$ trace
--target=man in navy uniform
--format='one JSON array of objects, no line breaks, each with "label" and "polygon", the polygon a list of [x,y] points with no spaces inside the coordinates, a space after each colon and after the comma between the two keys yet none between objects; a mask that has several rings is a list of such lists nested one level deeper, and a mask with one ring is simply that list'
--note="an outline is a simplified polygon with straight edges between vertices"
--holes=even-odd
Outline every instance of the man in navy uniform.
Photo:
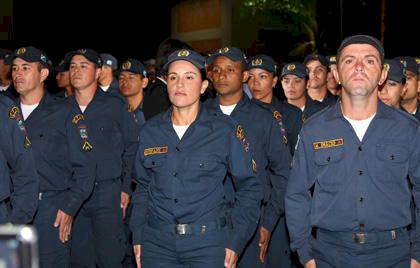
[{"label": "man in navy uniform", "polygon": [[[251,151],[259,168],[257,174],[258,178],[264,186],[264,199],[262,203],[262,213],[258,229],[247,246],[239,262],[239,267],[256,267],[264,265],[266,252],[271,235],[279,219],[284,214],[284,195],[289,173],[290,157],[290,152],[284,140],[280,126],[275,116],[265,108],[251,100],[243,92],[243,82],[247,81],[246,60],[245,56],[240,49],[233,47],[220,48],[216,53],[209,57],[207,63],[210,67],[214,87],[218,94],[217,98],[208,100],[205,105],[214,113],[228,115],[243,126],[245,132],[249,138],[251,145]],[[227,196],[232,191],[231,182],[227,178],[226,185]]]},{"label": "man in navy uniform", "polygon": [[100,54],[100,55],[102,62],[101,73],[98,80],[99,87],[105,92],[114,93],[119,93],[119,87],[118,80],[114,77],[114,73],[118,68],[118,63],[116,58],[110,54],[106,53],[105,53]]},{"label": "man in navy uniform", "polygon": [[23,119],[19,108],[7,97],[0,95],[0,120],[1,124],[0,133],[0,224],[4,224],[10,222],[14,224],[26,224],[30,222],[37,209],[39,182],[31,149],[31,143],[27,136],[26,130],[23,123]]},{"label": "man in navy uniform", "polygon": [[23,47],[16,50],[12,56],[12,78],[19,96],[18,104],[21,108],[23,117],[29,138],[32,144],[34,158],[40,181],[38,210],[34,218],[34,225],[38,233],[39,241],[39,258],[41,267],[70,267],[70,244],[69,239],[73,218],[93,189],[93,167],[89,166],[88,153],[82,149],[84,140],[80,132],[84,126],[82,124],[83,120],[76,120],[78,113],[67,104],[64,99],[54,97],[47,93],[44,84],[49,74],[50,63],[45,53],[34,47]]},{"label": "man in navy uniform", "polygon": [[401,57],[400,62],[404,65],[406,78],[405,92],[402,99],[401,104],[402,108],[408,113],[413,115],[420,121],[420,108],[418,96],[418,91],[419,87],[418,84],[420,84],[419,79],[419,70],[418,65],[413,57]]},{"label": "man in navy uniform", "polygon": [[0,94],[4,95],[12,99],[17,99],[18,95],[15,89],[14,89],[11,77],[11,71],[10,60],[8,60],[8,57],[10,57],[12,53],[12,51],[0,48]]},{"label": "man in navy uniform", "polygon": [[56,75],[57,85],[60,90],[61,91],[57,92],[56,96],[64,98],[74,94],[74,89],[71,84],[70,81],[69,71],[68,67],[69,67],[67,62],[63,59],[55,68],[53,68],[56,73]]},{"label": "man in navy uniform", "polygon": [[406,87],[405,89],[406,77],[404,71],[404,67],[398,60],[392,59],[394,60],[386,60],[384,66],[387,70],[387,77],[386,81],[382,86],[378,88],[378,95],[379,99],[387,105],[391,106],[397,109],[401,109],[400,102],[402,97],[405,93]]},{"label": "man in navy uniform", "polygon": [[[365,35],[355,35],[343,40],[337,52],[337,69],[334,73],[335,78],[342,84],[343,88],[341,101],[325,109],[306,121],[301,130],[298,146],[293,159],[291,176],[289,180],[286,197],[286,217],[291,240],[291,247],[298,252],[301,262],[306,268],[315,267],[407,267],[419,267],[420,255],[419,248],[420,236],[416,232],[410,251],[410,238],[406,227],[412,222],[410,204],[412,194],[417,205],[420,201],[420,132],[418,121],[399,110],[391,108],[378,100],[377,93],[378,87],[385,82],[387,71],[383,68],[384,56],[383,46],[376,38]],[[408,175],[413,185],[412,191],[406,179]],[[416,210],[415,214],[418,225],[420,211]]]},{"label": "man in navy uniform", "polygon": [[73,241],[71,261],[73,266],[92,267],[121,267],[125,252],[125,237],[123,227],[123,221],[130,198],[132,177],[132,168],[138,140],[135,122],[133,116],[129,113],[126,102],[119,96],[115,94],[108,94],[102,91],[97,84],[97,80],[100,74],[102,62],[98,54],[93,49],[80,49],[69,53],[68,57],[70,64],[70,79],[76,93],[67,99],[73,104],[79,106],[79,111],[82,115],[88,127],[85,137],[89,139],[93,154],[89,157],[96,167],[95,172],[94,189],[90,196],[85,202],[75,219],[73,231]]},{"label": "man in navy uniform", "polygon": [[309,70],[309,79],[307,85],[307,90],[308,94],[311,98],[327,105],[333,105],[336,101],[336,97],[328,90],[327,85],[328,64],[328,60],[322,55],[316,54],[311,54],[306,56],[303,63]]}]

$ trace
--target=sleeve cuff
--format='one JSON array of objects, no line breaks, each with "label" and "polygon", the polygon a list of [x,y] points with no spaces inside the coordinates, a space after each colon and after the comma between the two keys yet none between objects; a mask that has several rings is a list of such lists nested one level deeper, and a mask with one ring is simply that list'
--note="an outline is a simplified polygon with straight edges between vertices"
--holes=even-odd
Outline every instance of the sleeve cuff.
[{"label": "sleeve cuff", "polygon": [[312,259],[313,259],[310,246],[309,245],[304,247],[303,247],[297,250],[299,258],[300,261],[303,266],[309,261]]}]

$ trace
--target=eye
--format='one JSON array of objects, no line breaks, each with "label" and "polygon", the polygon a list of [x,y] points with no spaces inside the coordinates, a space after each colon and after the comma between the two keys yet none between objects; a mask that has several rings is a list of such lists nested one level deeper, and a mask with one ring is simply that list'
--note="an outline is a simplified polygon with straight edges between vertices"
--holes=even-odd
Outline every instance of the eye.
[{"label": "eye", "polygon": [[352,59],[347,59],[343,62],[346,64],[350,64],[352,61]]},{"label": "eye", "polygon": [[17,67],[15,66],[13,66],[12,69],[12,71],[17,71]]},{"label": "eye", "polygon": [[247,79],[252,80],[254,79],[254,76],[253,75],[249,75],[249,78]]},{"label": "eye", "polygon": [[228,68],[227,70],[229,73],[233,73],[236,71],[232,68]]},{"label": "eye", "polygon": [[176,76],[174,75],[169,75],[168,78],[168,80],[172,81],[176,80]]},{"label": "eye", "polygon": [[375,63],[376,62],[372,59],[368,59],[367,62],[369,65],[374,65]]},{"label": "eye", "polygon": [[213,68],[212,71],[214,74],[220,73],[220,69],[218,68]]},{"label": "eye", "polygon": [[187,75],[186,78],[188,80],[193,80],[194,79],[193,75]]},{"label": "eye", "polygon": [[261,77],[259,78],[263,79],[267,79],[269,77],[265,74],[263,74],[259,76]]},{"label": "eye", "polygon": [[295,79],[295,83],[299,84],[300,83],[302,82],[302,79]]}]

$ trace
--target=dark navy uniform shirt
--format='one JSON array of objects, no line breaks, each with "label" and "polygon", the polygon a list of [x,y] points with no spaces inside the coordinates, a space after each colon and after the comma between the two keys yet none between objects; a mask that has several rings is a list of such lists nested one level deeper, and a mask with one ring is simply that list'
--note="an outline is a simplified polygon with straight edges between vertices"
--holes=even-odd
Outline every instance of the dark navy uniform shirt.
[{"label": "dark navy uniform shirt", "polygon": [[13,83],[11,82],[6,90],[2,91],[0,91],[0,95],[3,95],[8,97],[13,100],[14,100],[19,97],[19,95],[14,87]]},{"label": "dark navy uniform shirt", "polygon": [[303,113],[302,122],[306,121],[305,120],[310,118],[311,116],[325,108],[327,105],[318,101],[314,100],[307,95],[306,99],[305,106]]},{"label": "dark navy uniform shirt", "polygon": [[[274,119],[272,114],[252,101],[244,94],[230,116],[237,122],[242,125],[250,141],[252,154],[257,164],[257,175],[264,187],[264,209],[261,221],[262,226],[271,232],[274,228],[279,218],[284,212],[284,197],[290,170],[290,152],[284,142],[278,122]],[[218,98],[209,100],[204,104],[214,113],[219,114],[223,114],[220,108]]]},{"label": "dark navy uniform shirt", "polygon": [[74,216],[86,198],[91,194],[94,182],[93,165],[89,163],[90,152],[84,151],[83,146],[84,141],[80,134],[79,126],[83,127],[83,118],[77,117],[78,111],[76,106],[71,107],[69,102],[64,99],[52,96],[47,93],[45,93],[39,104],[25,120],[25,124],[29,138],[32,143],[34,158],[40,180],[40,192],[53,191],[61,191],[68,190],[67,197],[62,204],[58,204],[61,210],[70,215]]},{"label": "dark navy uniform shirt", "polygon": [[25,224],[30,222],[37,208],[39,182],[33,157],[30,143],[23,123],[23,119],[18,107],[7,97],[0,95],[0,120],[1,124],[0,131],[0,203],[9,197],[12,208],[12,213],[5,218],[0,218],[1,223],[10,222],[17,224]]},{"label": "dark navy uniform shirt", "polygon": [[283,101],[278,100],[274,95],[271,104],[267,104],[253,99],[257,104],[259,104],[268,109],[278,123],[281,129],[282,135],[288,146],[292,155],[293,155],[295,146],[296,146],[298,134],[299,134],[302,124],[302,111],[295,106]]},{"label": "dark navy uniform shirt", "polygon": [[237,190],[235,197],[236,201],[232,210],[232,223],[233,227],[226,240],[226,246],[239,254],[255,230],[260,213],[259,209],[262,196],[262,187],[260,181],[255,177],[252,160],[249,151],[249,141],[241,126],[236,126],[230,118],[224,115],[217,116],[210,113],[204,106],[200,106],[200,110],[196,119],[188,128],[181,141],[175,131],[171,119],[172,107],[167,111],[148,120],[141,130],[139,148],[135,163],[136,173],[138,174],[136,190],[133,195],[133,211],[131,225],[133,232],[133,245],[142,244],[143,228],[147,223],[147,217],[154,217],[169,224],[183,224],[204,223],[215,220],[225,215],[226,205],[223,183],[227,172],[231,173]]},{"label": "dark navy uniform shirt", "polygon": [[334,105],[337,101],[338,100],[337,96],[333,95],[327,88],[327,92],[326,95],[322,101],[319,101],[326,106]]},{"label": "dark navy uniform shirt", "polygon": [[[406,178],[408,174],[414,187],[412,191],[416,205],[420,203],[420,135],[418,122],[400,111],[387,106],[379,101],[377,113],[371,122],[361,143],[350,123],[342,116],[340,102],[322,111],[305,122],[300,133],[298,146],[293,159],[291,176],[288,185],[286,199],[286,217],[290,235],[292,249],[297,249],[303,264],[312,259],[310,241],[312,226],[333,231],[343,231],[364,232],[388,230],[407,226],[412,222],[410,211],[411,190]],[[413,258],[419,259],[419,234],[416,234],[414,245],[416,249]],[[311,198],[310,190],[314,185],[314,192]],[[418,225],[419,210],[416,215]]]},{"label": "dark navy uniform shirt", "polygon": [[413,116],[418,120],[420,121],[420,109],[419,104],[418,106],[415,113],[413,114],[410,113],[401,106],[401,110],[402,110],[408,114],[412,115]]},{"label": "dark navy uniform shirt", "polygon": [[[104,92],[98,87],[92,100],[88,105],[83,114],[87,127],[87,134],[93,149],[93,153],[90,159],[96,165],[95,174],[95,182],[119,178],[122,180],[122,191],[131,194],[132,170],[133,164],[138,142],[138,133],[133,114],[129,113],[127,103],[120,97],[113,94],[108,94]],[[69,102],[78,105],[73,95],[67,98]]]}]

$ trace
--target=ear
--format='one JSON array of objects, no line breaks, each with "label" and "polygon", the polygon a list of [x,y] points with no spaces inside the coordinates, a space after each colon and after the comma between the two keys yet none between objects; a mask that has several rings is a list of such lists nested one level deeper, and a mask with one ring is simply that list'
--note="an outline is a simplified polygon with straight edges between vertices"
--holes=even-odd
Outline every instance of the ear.
[{"label": "ear", "polygon": [[203,94],[205,92],[209,85],[209,81],[207,80],[203,80],[205,81],[202,81],[200,92],[200,94]]},{"label": "ear", "polygon": [[100,68],[96,68],[96,71],[95,76],[96,80],[98,80],[100,76],[102,69]]},{"label": "ear", "polygon": [[45,81],[47,78],[49,74],[49,69],[47,68],[42,68],[40,72],[41,76],[40,74],[40,81],[41,83]]},{"label": "ear", "polygon": [[245,83],[248,81],[249,76],[249,72],[247,71],[243,71],[243,77],[242,82]]},{"label": "ear", "polygon": [[380,79],[378,83],[380,85],[381,85],[385,82],[388,75],[388,71],[387,69],[383,67],[382,70]]},{"label": "ear", "polygon": [[272,83],[272,87],[273,89],[276,85],[278,81],[278,76],[275,76]]},{"label": "ear", "polygon": [[142,89],[146,88],[148,84],[149,80],[147,77],[143,77],[142,80],[141,85]]}]

